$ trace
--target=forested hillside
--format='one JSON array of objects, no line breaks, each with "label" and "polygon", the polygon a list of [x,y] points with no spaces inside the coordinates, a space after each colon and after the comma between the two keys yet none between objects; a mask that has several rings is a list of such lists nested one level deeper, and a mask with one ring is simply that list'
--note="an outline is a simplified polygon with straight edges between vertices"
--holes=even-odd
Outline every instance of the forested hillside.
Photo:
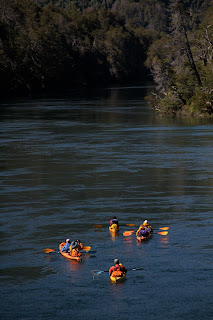
[{"label": "forested hillside", "polygon": [[158,111],[176,113],[186,108],[192,112],[205,112],[212,113],[212,93],[213,67],[212,62],[213,26],[213,0],[173,0],[169,1],[161,0],[17,0],[0,0],[0,68],[1,94],[12,95],[45,92],[66,87],[82,86],[120,82],[120,83],[154,79],[158,86],[158,90],[153,93],[153,99],[149,99]]},{"label": "forested hillside", "polygon": [[0,25],[0,75],[2,92],[12,93],[44,91],[62,87],[70,87],[81,85],[103,84],[111,82],[128,82],[147,79],[148,71],[144,64],[147,51],[156,35],[156,31],[147,29],[143,27],[127,24],[124,17],[100,4],[98,9],[91,7],[84,9],[67,1],[67,6],[60,1],[51,5],[50,1],[16,0],[0,0],[0,7],[1,16]]},{"label": "forested hillside", "polygon": [[[168,7],[169,13],[169,25],[168,32],[160,35],[159,39],[153,42],[149,49],[148,53],[147,66],[151,69],[155,81],[158,85],[158,89],[151,99],[151,103],[158,111],[168,114],[187,114],[200,116],[205,114],[213,115],[213,1],[187,1],[177,1],[171,1]],[[200,6],[195,7],[196,14],[194,14],[194,4],[198,5],[199,2]]]}]

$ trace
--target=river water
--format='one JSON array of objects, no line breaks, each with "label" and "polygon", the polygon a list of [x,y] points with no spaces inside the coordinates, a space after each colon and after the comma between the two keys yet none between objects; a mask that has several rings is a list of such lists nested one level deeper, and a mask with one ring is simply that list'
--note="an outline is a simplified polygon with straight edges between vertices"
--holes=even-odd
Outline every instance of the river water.
[{"label": "river water", "polygon": [[[213,120],[161,118],[148,108],[143,96],[152,88],[148,86],[116,87],[79,92],[75,91],[62,97],[2,101],[0,112],[0,131],[1,215],[0,226],[1,242],[0,259],[1,303],[0,320],[58,320],[73,319],[106,320],[116,318],[129,320],[143,318],[152,320],[165,319],[213,319],[212,301],[213,297],[212,267],[213,247],[212,239],[213,229]],[[84,245],[90,245],[96,252],[91,254],[83,253],[83,263],[67,260],[57,252],[59,243],[68,238],[81,240]],[[110,281],[106,271],[93,278],[92,270],[108,270],[113,263],[114,258],[119,258],[127,269],[143,266],[144,270],[128,270],[126,282],[114,285]],[[137,243],[135,236],[124,237],[123,232],[131,229],[135,230],[144,219],[148,219],[154,230],[154,236],[145,243]],[[118,217],[121,225],[119,234],[113,238],[108,229],[109,221],[114,215]],[[169,226],[168,236],[158,235],[159,227]],[[43,248],[51,248],[57,251],[48,255],[43,252]],[[134,223],[136,227],[128,227],[126,223]],[[103,228],[93,228],[98,224],[102,224]]]}]

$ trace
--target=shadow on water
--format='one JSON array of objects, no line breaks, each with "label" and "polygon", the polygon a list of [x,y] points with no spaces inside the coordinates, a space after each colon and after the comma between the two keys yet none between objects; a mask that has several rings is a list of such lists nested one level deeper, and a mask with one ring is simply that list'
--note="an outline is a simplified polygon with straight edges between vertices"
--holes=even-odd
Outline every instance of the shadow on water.
[{"label": "shadow on water", "polygon": [[48,277],[48,276],[57,273],[53,271],[51,267],[35,266],[28,266],[30,267],[24,266],[19,267],[15,266],[17,267],[11,267],[5,268],[0,271],[1,275],[1,279],[0,280],[2,285],[15,284],[23,284],[29,281],[34,281],[37,279]]}]

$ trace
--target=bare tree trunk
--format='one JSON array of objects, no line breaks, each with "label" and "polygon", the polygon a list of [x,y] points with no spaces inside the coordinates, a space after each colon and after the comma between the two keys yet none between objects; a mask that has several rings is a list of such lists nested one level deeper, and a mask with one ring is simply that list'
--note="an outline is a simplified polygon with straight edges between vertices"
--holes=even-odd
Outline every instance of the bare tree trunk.
[{"label": "bare tree trunk", "polygon": [[194,60],[190,45],[187,34],[185,27],[183,27],[183,30],[186,41],[186,52],[191,66],[197,79],[198,85],[201,86],[202,86],[202,82],[198,71]]}]

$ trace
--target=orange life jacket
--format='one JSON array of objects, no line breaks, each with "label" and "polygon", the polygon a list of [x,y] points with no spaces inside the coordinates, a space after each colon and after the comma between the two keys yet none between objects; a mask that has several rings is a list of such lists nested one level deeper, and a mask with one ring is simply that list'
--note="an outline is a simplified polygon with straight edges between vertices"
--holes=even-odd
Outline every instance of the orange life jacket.
[{"label": "orange life jacket", "polygon": [[111,275],[113,277],[119,277],[123,276],[123,272],[119,270],[117,271],[113,271]]},{"label": "orange life jacket", "polygon": [[71,249],[70,251],[70,255],[74,257],[80,257],[81,255],[81,254],[78,249]]},{"label": "orange life jacket", "polygon": [[123,276],[123,272],[122,272],[120,267],[121,263],[118,267],[114,267],[114,270],[111,275],[113,277],[119,277]]}]

